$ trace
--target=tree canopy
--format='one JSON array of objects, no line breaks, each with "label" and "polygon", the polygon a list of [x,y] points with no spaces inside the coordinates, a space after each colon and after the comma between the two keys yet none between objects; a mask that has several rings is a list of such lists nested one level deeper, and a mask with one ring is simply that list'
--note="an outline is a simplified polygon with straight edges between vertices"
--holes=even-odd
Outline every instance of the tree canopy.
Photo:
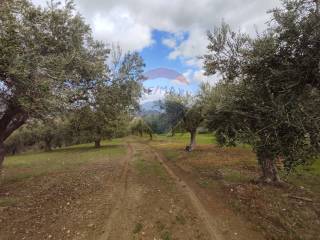
[{"label": "tree canopy", "polygon": [[203,122],[204,118],[203,119],[202,105],[197,96],[186,95],[178,94],[174,92],[169,92],[166,96],[164,102],[163,107],[167,116],[168,121],[171,127],[173,134],[177,129],[181,130],[186,131],[190,134],[190,144],[185,149],[189,151],[192,151],[196,144],[196,136],[197,130],[201,123]]},{"label": "tree canopy", "polygon": [[272,10],[273,18],[269,30],[253,39],[244,34],[233,32],[227,24],[223,23],[221,27],[208,34],[209,39],[208,52],[204,57],[205,69],[208,75],[219,73],[223,79],[211,93],[217,95],[211,98],[211,105],[208,109],[208,126],[217,133],[220,144],[231,144],[239,141],[251,144],[256,152],[258,159],[263,171],[263,180],[268,181],[280,181],[274,161],[281,159],[288,171],[298,165],[310,161],[320,153],[320,130],[319,126],[320,114],[319,104],[320,100],[320,18],[317,1],[284,1],[284,7]]},{"label": "tree canopy", "polygon": [[4,158],[3,141],[7,138],[29,118],[39,118],[49,114],[53,114],[61,109],[68,109],[71,103],[88,98],[87,90],[95,86],[97,80],[105,78],[106,74],[105,61],[108,51],[102,43],[93,40],[90,28],[83,20],[81,16],[75,13],[72,1],[68,1],[63,5],[51,1],[47,8],[36,7],[27,0],[14,0],[3,2],[0,9],[0,101],[1,105],[0,114],[0,165]]}]

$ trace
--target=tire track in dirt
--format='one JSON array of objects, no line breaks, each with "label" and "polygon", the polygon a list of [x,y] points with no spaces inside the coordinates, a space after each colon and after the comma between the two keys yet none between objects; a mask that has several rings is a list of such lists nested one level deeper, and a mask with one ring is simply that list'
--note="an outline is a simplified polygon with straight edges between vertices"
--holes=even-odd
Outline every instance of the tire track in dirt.
[{"label": "tire track in dirt", "polygon": [[221,240],[225,239],[223,235],[218,232],[214,227],[216,221],[207,211],[203,205],[200,200],[189,186],[181,179],[177,176],[165,162],[158,152],[156,152],[153,148],[149,146],[149,149],[150,147],[152,153],[156,156],[158,160],[163,166],[166,170],[172,179],[174,179],[177,185],[180,189],[190,200],[193,206],[199,217],[203,222],[212,240]]},{"label": "tire track in dirt", "polygon": [[133,158],[134,152],[131,144],[129,142],[127,145],[128,152],[127,155],[124,159],[123,168],[120,176],[118,180],[119,181],[114,181],[114,183],[118,183],[114,188],[115,190],[113,199],[116,201],[107,220],[106,219],[105,225],[103,229],[103,234],[97,239],[102,240],[108,240],[112,231],[114,224],[121,214],[121,211],[123,211],[125,203],[126,194],[128,186],[128,173],[129,161]]},{"label": "tire track in dirt", "polygon": [[[198,189],[195,182],[192,182],[196,179],[189,179],[181,173],[179,168],[165,161],[167,160],[151,146],[147,144],[158,160],[176,182],[182,191],[190,200],[194,208],[210,234],[211,239],[216,240],[228,240],[235,239],[242,240],[249,239],[262,240],[266,238],[258,231],[253,229],[251,225],[234,213],[227,207],[223,203],[224,200],[211,195],[212,198],[209,203],[207,198],[209,195],[204,195],[202,191]],[[214,205],[207,205],[212,204]]]}]

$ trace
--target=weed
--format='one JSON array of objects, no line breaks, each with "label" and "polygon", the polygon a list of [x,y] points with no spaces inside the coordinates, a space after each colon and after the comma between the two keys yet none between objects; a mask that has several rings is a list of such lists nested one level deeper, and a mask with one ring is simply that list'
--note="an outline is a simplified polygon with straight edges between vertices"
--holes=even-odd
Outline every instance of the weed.
[{"label": "weed", "polygon": [[186,219],[183,217],[185,216],[179,215],[176,216],[176,221],[181,224],[183,225],[186,224]]},{"label": "weed", "polygon": [[16,198],[8,197],[4,197],[0,198],[0,207],[7,207],[16,205],[18,201]]},{"label": "weed", "polygon": [[205,188],[209,187],[210,184],[208,180],[202,179],[201,178],[198,182],[199,186],[203,188]]},{"label": "weed", "polygon": [[143,159],[136,159],[134,163],[135,168],[138,170],[139,174],[149,176],[157,176],[161,178],[159,179],[165,180],[167,179],[166,174],[166,173],[163,167],[159,162],[155,161],[147,161]]},{"label": "weed", "polygon": [[160,221],[157,221],[156,224],[157,228],[159,232],[163,231],[165,229],[165,225]]},{"label": "weed", "polygon": [[140,232],[142,230],[143,226],[141,223],[137,223],[134,228],[133,233],[136,234]]},{"label": "weed", "polygon": [[166,231],[161,234],[161,239],[164,240],[171,240],[172,239],[171,236],[170,232]]}]

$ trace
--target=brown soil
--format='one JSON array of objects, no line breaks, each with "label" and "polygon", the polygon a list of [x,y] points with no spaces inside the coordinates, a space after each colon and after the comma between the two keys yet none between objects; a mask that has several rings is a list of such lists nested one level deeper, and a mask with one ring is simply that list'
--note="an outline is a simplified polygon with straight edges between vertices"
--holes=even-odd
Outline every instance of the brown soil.
[{"label": "brown soil", "polygon": [[[231,232],[235,232],[244,229],[243,233],[238,234],[245,239],[260,239],[256,236],[252,235],[252,231],[262,233],[264,238],[268,240],[313,240],[320,239],[319,231],[320,225],[320,205],[319,178],[315,175],[305,173],[300,175],[292,174],[286,179],[288,183],[281,187],[256,183],[251,180],[259,178],[260,170],[256,163],[255,156],[249,149],[241,148],[221,148],[210,145],[201,145],[192,153],[184,152],[182,144],[174,146],[166,144],[152,143],[158,150],[166,156],[165,162],[179,177],[183,178],[196,194],[210,214],[218,219],[215,229],[224,229]],[[226,223],[224,228],[224,220]]]},{"label": "brown soil", "polygon": [[200,187],[196,182],[197,177],[189,169],[185,170],[177,165],[169,161],[162,155],[156,152],[155,153],[161,162],[163,162],[167,169],[175,179],[185,186],[184,190],[187,196],[191,199],[199,214],[202,218],[204,223],[211,235],[211,239],[226,239],[231,240],[235,239],[244,240],[252,239],[256,240],[265,239],[262,235],[254,229],[253,225],[250,224],[230,210],[221,197],[214,192]]},{"label": "brown soil", "polygon": [[156,240],[191,239],[215,240],[252,239],[256,240],[264,239],[262,235],[253,230],[252,226],[236,215],[223,203],[223,199],[219,198],[213,193],[205,191],[192,181],[191,176],[167,161],[154,150],[147,145],[142,143],[130,142],[128,146],[128,151],[125,157],[111,157],[97,163],[88,163],[71,170],[39,176],[23,181],[2,185],[0,189],[0,194],[24,200],[15,203],[8,207],[0,208],[0,240],[43,239],[89,239],[108,240],[146,239]]}]

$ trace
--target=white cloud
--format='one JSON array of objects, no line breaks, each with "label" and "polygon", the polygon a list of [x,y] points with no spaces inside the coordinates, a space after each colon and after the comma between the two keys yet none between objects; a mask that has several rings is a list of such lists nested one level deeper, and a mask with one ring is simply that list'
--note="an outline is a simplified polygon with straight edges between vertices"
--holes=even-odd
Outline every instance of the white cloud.
[{"label": "white cloud", "polygon": [[188,83],[195,83],[199,84],[204,83],[208,83],[212,85],[216,84],[221,78],[216,74],[217,75],[207,76],[205,75],[205,71],[201,69],[188,69],[187,71],[183,73],[183,74],[188,81]]},{"label": "white cloud", "polygon": [[215,85],[220,80],[220,76],[216,75],[208,76],[205,75],[205,71],[203,70],[196,70],[198,71],[194,71],[193,75],[193,79],[195,82],[202,83],[209,83],[211,85]]},{"label": "white cloud", "polygon": [[[265,11],[280,5],[280,0],[196,0],[177,0],[171,1],[159,0],[75,0],[78,9],[92,27],[95,36],[99,39],[110,43],[117,42],[125,49],[134,50],[140,50],[153,44],[152,35],[152,30],[156,29],[162,31],[166,31],[173,34],[173,38],[163,39],[162,43],[172,49],[169,58],[174,59],[179,58],[184,60],[187,64],[198,65],[196,57],[203,54],[206,50],[207,41],[205,32],[220,24],[223,19],[234,28],[254,34],[256,29],[263,30],[268,17]],[[47,0],[31,0],[38,4],[47,2]],[[187,39],[181,39],[181,33],[188,33]]]},{"label": "white cloud", "polygon": [[190,29],[189,36],[186,40],[182,41],[179,45],[175,47],[171,53],[169,55],[169,59],[174,59],[181,58],[185,60],[188,65],[198,65],[199,63],[198,57],[199,57],[205,53],[207,48],[207,42],[206,31],[199,28],[192,28],[194,29]]},{"label": "white cloud", "polygon": [[165,38],[163,39],[162,40],[162,44],[170,48],[175,48],[177,43],[176,44],[176,40],[173,38]]},{"label": "white cloud", "polygon": [[95,36],[98,40],[104,41],[110,43],[118,43],[125,50],[142,50],[144,47],[149,46],[153,43],[152,36],[152,30],[149,26],[136,22],[134,18],[131,13],[127,10],[122,8],[114,8],[109,14],[104,16],[100,12],[93,16],[92,23],[92,29]]}]

